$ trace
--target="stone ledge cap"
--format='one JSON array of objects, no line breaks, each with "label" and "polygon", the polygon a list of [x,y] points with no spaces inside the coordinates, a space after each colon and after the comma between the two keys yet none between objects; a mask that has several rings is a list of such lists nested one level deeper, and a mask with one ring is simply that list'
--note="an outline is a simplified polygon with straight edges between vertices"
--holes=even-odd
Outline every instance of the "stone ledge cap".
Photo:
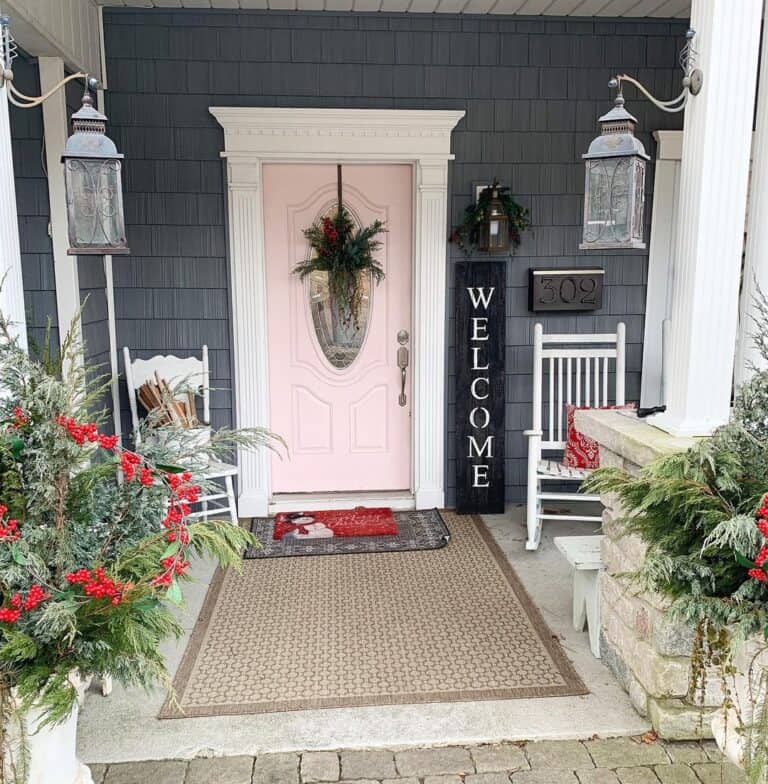
[{"label": "stone ledge cap", "polygon": [[697,439],[686,437],[673,436],[641,419],[632,412],[613,410],[584,409],[575,411],[575,424],[578,430],[596,441],[599,445],[636,465],[643,466],[664,455],[687,450],[696,443]]}]

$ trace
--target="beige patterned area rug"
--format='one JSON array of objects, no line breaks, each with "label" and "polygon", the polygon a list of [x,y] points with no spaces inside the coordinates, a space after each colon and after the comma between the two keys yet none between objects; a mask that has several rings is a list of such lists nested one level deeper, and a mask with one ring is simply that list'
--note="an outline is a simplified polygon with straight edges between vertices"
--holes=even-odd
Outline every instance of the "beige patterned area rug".
[{"label": "beige patterned area rug", "polygon": [[480,518],[444,512],[445,521],[452,534],[450,543],[439,550],[246,560],[240,576],[232,570],[216,573],[174,682],[176,701],[164,704],[159,718],[172,718],[272,712],[315,708],[578,695],[588,692]]}]

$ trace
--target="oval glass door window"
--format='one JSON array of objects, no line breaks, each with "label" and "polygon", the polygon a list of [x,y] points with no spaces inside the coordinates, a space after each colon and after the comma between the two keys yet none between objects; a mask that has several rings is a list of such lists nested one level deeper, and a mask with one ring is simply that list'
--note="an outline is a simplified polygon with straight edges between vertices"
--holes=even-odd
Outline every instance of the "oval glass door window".
[{"label": "oval glass door window", "polygon": [[364,343],[370,321],[372,306],[372,283],[370,274],[365,274],[362,279],[362,296],[358,314],[357,324],[330,294],[328,282],[328,273],[324,271],[313,271],[309,276],[309,292],[311,313],[316,336],[322,352],[334,368],[341,369],[349,367],[357,357]]}]

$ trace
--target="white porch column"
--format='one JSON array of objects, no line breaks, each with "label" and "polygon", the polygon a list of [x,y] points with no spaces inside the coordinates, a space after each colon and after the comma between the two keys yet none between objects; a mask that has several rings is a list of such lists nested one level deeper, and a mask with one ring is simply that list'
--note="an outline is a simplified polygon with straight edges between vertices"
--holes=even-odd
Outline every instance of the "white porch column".
[{"label": "white porch column", "polygon": [[739,316],[739,331],[737,344],[735,368],[735,383],[740,384],[748,380],[752,374],[751,367],[765,369],[766,363],[754,346],[752,337],[755,331],[754,312],[754,301],[758,288],[768,296],[768,148],[768,49],[768,34],[763,41],[757,101],[756,124],[753,142],[752,166],[748,205],[747,241]]},{"label": "white porch column", "polygon": [[669,349],[669,378],[665,380],[667,412],[654,418],[654,424],[676,435],[706,435],[728,420],[737,323],[738,298],[760,32],[763,0],[693,0],[691,25],[697,32],[695,42],[704,76],[702,93],[691,98],[686,109],[681,168],[679,215],[675,259],[676,268],[671,313]]},{"label": "white porch column", "polygon": [[27,347],[25,309],[15,189],[12,155],[7,87],[0,84],[0,279],[4,278],[0,292],[0,310],[13,324],[14,332],[23,347]]},{"label": "white porch column", "polygon": [[[62,87],[42,104],[45,150],[50,216],[50,229],[56,287],[56,296],[60,343],[64,342],[71,324],[80,307],[79,277],[76,257],[66,254],[69,246],[68,235],[66,197],[63,166],[61,160],[68,134],[68,121],[65,91]],[[41,94],[48,92],[65,78],[64,61],[58,57],[38,57]]]}]

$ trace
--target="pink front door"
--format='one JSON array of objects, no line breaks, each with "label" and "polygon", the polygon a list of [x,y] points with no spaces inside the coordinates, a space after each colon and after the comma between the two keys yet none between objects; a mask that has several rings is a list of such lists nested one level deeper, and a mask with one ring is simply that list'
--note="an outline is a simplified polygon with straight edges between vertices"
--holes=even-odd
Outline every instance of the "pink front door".
[{"label": "pink front door", "polygon": [[342,327],[333,311],[322,272],[302,282],[291,270],[308,256],[309,248],[301,230],[333,211],[337,196],[337,166],[324,164],[266,164],[263,172],[269,339],[270,413],[271,429],[283,436],[289,449],[287,458],[272,460],[272,491],[281,492],[408,490],[411,482],[411,360],[405,377],[405,405],[401,405],[401,372],[396,358],[405,332],[411,334],[412,170],[408,165],[344,165],[342,169],[343,201],[358,225],[367,225],[378,219],[386,222],[387,233],[380,235],[383,247],[376,253],[387,277],[377,286],[372,284],[360,308],[359,328]]}]

